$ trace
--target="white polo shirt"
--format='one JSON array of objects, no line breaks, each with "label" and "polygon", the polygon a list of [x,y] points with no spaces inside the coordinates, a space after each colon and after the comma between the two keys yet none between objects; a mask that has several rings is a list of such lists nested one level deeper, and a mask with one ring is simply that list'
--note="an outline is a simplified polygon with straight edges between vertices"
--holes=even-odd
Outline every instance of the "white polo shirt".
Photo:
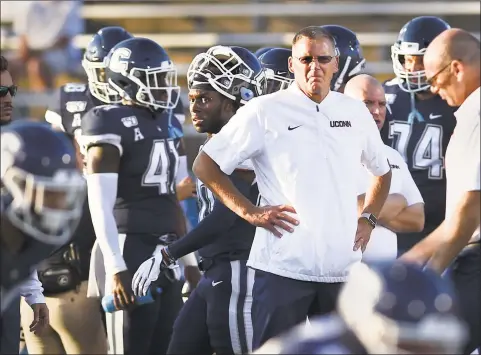
[{"label": "white polo shirt", "polygon": [[[391,184],[389,194],[397,193],[402,195],[406,198],[408,207],[418,203],[424,203],[422,196],[414,181],[406,163],[398,151],[386,145],[384,147],[386,155],[390,163],[392,173]],[[363,255],[363,260],[396,259],[397,255],[397,237],[396,233],[378,224],[371,234],[371,238]],[[361,170],[359,182],[359,194],[365,194],[370,185],[372,175],[361,165]]]},{"label": "white polo shirt", "polygon": [[256,98],[238,110],[235,116],[204,146],[203,151],[211,157],[226,174],[231,174],[238,164],[251,158],[261,196],[261,205],[291,205],[296,209],[300,223],[291,234],[285,231],[281,239],[262,228],[257,228],[248,263],[253,268],[298,280],[324,282],[345,282],[349,266],[361,260],[361,251],[352,251],[357,227],[357,183],[360,161],[375,175],[383,175],[390,170],[379,133],[370,113],[363,103],[336,92],[331,91],[321,103],[317,104],[305,96],[294,83],[288,89]]},{"label": "white polo shirt", "polygon": [[[457,120],[455,129],[452,135],[447,148],[445,160],[447,185],[446,196],[446,209],[445,218],[448,219],[452,217],[455,209],[463,194],[469,191],[480,191],[480,96],[480,88],[477,88],[465,101],[454,114]],[[479,240],[480,230],[479,226],[472,237],[471,241]]]}]

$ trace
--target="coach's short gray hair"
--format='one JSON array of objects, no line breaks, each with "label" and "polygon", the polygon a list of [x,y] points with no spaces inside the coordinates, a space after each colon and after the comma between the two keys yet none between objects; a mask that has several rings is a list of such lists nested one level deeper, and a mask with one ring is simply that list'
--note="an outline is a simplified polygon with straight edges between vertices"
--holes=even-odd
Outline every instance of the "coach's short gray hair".
[{"label": "coach's short gray hair", "polygon": [[311,40],[315,40],[320,38],[324,38],[328,40],[332,44],[333,48],[336,48],[336,43],[334,37],[327,31],[323,28],[319,26],[309,26],[302,29],[298,32],[295,35],[292,42],[292,45],[294,45],[302,38],[307,38]]}]

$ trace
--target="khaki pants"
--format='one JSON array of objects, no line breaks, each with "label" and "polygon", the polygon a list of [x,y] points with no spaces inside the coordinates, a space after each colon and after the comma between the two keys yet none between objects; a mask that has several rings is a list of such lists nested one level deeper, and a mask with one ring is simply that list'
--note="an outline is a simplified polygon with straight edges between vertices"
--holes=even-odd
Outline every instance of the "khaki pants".
[{"label": "khaki pants", "polygon": [[50,325],[40,336],[35,335],[28,330],[33,318],[33,311],[23,299],[21,303],[21,323],[24,330],[25,340],[29,354],[107,354],[107,343],[106,334],[101,317],[99,299],[86,298],[87,292],[87,281],[83,281],[81,285],[79,291],[71,291],[60,294],[54,297],[46,297],[46,303],[49,309]]}]

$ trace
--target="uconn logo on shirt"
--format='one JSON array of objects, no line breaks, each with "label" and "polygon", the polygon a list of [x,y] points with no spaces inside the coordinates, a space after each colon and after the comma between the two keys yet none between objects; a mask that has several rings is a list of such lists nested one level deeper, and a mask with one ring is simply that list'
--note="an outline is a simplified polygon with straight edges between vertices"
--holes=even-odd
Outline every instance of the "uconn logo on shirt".
[{"label": "uconn logo on shirt", "polygon": [[351,127],[351,122],[349,121],[330,121],[330,127]]}]

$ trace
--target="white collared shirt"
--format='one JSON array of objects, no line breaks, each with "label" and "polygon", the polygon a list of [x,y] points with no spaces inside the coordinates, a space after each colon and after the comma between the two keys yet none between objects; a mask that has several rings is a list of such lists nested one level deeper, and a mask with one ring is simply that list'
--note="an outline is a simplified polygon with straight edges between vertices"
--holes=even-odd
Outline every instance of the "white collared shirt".
[{"label": "white collared shirt", "polygon": [[[447,186],[446,195],[446,208],[445,219],[453,218],[453,213],[463,194],[469,191],[480,191],[480,97],[481,93],[479,88],[468,97],[455,113],[457,123],[448,145],[445,158]],[[471,241],[479,240],[480,230],[479,225],[471,239]]]},{"label": "white collared shirt", "polygon": [[261,206],[286,204],[295,207],[300,223],[292,233],[284,232],[283,237],[279,239],[265,229],[257,228],[248,263],[252,268],[299,280],[323,282],[344,282],[350,266],[361,260],[361,251],[352,251],[357,227],[357,181],[361,162],[375,175],[379,176],[387,173],[390,169],[380,135],[370,113],[363,103],[336,92],[330,92],[319,105],[311,100],[293,83],[288,89],[256,98],[239,109],[234,117],[204,146],[203,151],[217,163],[224,173],[229,174],[244,160],[251,159],[261,195]]},{"label": "white collared shirt", "polygon": [[[392,176],[389,194],[397,193],[403,195],[407,201],[407,205],[411,206],[418,203],[424,203],[422,196],[414,181],[407,165],[398,151],[386,145],[384,147],[387,158],[391,166]],[[370,240],[363,255],[363,259],[367,260],[392,259],[396,259],[397,255],[397,236],[395,232],[378,224],[371,234]],[[359,194],[365,194],[369,187],[372,175],[361,165],[361,170],[359,182]]]}]

